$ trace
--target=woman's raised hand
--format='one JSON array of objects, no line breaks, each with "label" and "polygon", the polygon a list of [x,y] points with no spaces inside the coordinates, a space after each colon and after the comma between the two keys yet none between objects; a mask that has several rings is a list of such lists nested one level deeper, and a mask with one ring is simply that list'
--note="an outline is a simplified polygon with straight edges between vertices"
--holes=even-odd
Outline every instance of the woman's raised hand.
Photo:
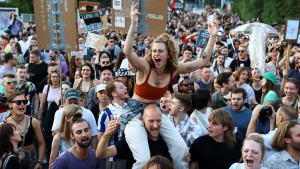
[{"label": "woman's raised hand", "polygon": [[208,24],[208,31],[211,36],[216,37],[217,35],[218,30],[217,19],[216,15],[215,14],[213,21],[213,22]]},{"label": "woman's raised hand", "polygon": [[136,3],[132,2],[130,14],[131,16],[131,22],[133,23],[137,23],[138,22],[138,18],[140,15],[140,13],[138,11],[137,6],[139,3],[138,2]]}]

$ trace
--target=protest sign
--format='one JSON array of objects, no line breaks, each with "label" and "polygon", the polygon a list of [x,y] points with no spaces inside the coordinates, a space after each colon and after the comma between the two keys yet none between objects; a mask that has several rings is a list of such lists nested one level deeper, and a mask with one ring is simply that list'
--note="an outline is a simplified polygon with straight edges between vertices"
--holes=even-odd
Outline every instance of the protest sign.
[{"label": "protest sign", "polygon": [[198,37],[196,43],[196,47],[205,48],[208,42],[210,36],[208,30],[201,29],[198,35]]},{"label": "protest sign", "polygon": [[77,13],[76,15],[77,7],[77,2],[73,0],[69,1],[64,1],[42,0],[34,0],[34,11],[35,15],[36,31],[38,38],[38,49],[60,49],[74,51],[78,51],[78,39],[77,18]]},{"label": "protest sign", "polygon": [[95,47],[96,42],[100,39],[101,35],[96,34],[92,33],[89,32],[86,39],[86,44],[85,42],[86,47],[88,47],[96,49],[96,45]]},{"label": "protest sign", "polygon": [[99,11],[100,9],[100,3],[98,2],[92,2],[80,1],[79,4],[79,10],[80,14],[82,14],[92,12]]},{"label": "protest sign", "polygon": [[100,14],[97,10],[97,12],[93,12],[82,14],[80,14],[80,18],[83,19],[86,25],[86,31],[89,32],[96,30],[98,30],[102,29],[102,24],[100,16]]},{"label": "protest sign", "polygon": [[[165,32],[167,20],[168,18],[167,13],[168,1],[161,1],[155,0],[151,1],[147,0],[139,0],[139,11],[141,14],[139,18],[139,22],[137,28],[137,33],[139,33],[142,35],[148,35],[155,36],[160,35],[160,34]],[[123,0],[122,3],[117,3],[119,2],[114,3],[113,7],[112,18],[112,28],[116,30],[123,31],[128,31],[130,24],[130,9],[132,1],[130,0]],[[120,6],[121,4],[121,10],[119,10]]]},{"label": "protest sign", "polygon": [[83,55],[87,55],[87,48],[85,44],[79,44],[79,51],[71,51],[71,56]]}]

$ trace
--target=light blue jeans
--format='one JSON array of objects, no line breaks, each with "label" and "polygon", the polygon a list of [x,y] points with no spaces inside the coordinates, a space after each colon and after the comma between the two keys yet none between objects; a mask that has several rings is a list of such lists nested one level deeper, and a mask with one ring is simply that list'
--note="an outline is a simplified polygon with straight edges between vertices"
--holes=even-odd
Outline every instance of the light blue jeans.
[{"label": "light blue jeans", "polygon": [[[127,124],[124,131],[125,133],[125,137],[130,149],[132,152],[133,156],[136,161],[133,165],[132,169],[141,169],[147,162],[150,158],[150,152],[148,142],[148,138],[146,130],[143,123],[141,119],[143,109],[150,104],[146,104],[133,99],[129,99],[128,109],[125,113],[128,115],[122,116],[121,117],[121,122],[127,121],[126,119],[122,119],[123,118],[131,116],[135,113],[135,115]],[[174,126],[164,113],[162,116],[162,125],[159,133],[160,135],[166,143],[168,147],[170,155],[172,158],[174,166],[178,169],[188,169],[188,163],[183,161],[184,156],[188,153],[188,149],[186,144],[181,136]],[[137,107],[129,107],[133,104]],[[128,110],[134,110],[133,112]]]}]

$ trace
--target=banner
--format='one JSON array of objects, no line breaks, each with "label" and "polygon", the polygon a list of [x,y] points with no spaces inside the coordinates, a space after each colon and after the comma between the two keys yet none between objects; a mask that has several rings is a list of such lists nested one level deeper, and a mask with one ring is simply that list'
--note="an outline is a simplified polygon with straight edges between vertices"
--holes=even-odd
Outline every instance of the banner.
[{"label": "banner", "polygon": [[201,29],[198,35],[198,37],[196,43],[196,47],[205,48],[208,42],[210,36],[208,30]]},{"label": "banner", "polygon": [[91,13],[80,14],[80,18],[83,19],[86,25],[86,31],[89,32],[102,29],[102,24],[100,16],[100,13],[98,12],[89,12]]},{"label": "banner", "polygon": [[36,27],[36,31],[38,38],[38,49],[59,49],[73,51],[78,51],[78,44],[77,13],[76,15],[77,7],[77,1],[73,0],[66,1],[48,0],[34,0],[34,10]]},{"label": "banner", "polygon": [[86,39],[86,44],[85,42],[86,47],[92,48],[96,49],[96,46],[95,46],[98,40],[100,39],[101,35],[96,34],[92,33],[89,32]]}]

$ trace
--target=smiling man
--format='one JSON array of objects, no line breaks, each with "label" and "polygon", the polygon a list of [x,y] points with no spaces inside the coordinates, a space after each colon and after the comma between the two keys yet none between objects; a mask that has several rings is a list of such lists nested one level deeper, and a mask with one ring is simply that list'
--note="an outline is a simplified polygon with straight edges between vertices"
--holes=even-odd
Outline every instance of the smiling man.
[{"label": "smiling man", "polygon": [[[144,125],[147,132],[148,140],[151,157],[157,155],[161,155],[170,159],[171,159],[170,155],[168,151],[168,147],[159,134],[160,129],[162,124],[162,114],[158,107],[153,104],[149,104],[144,110],[142,118],[143,123],[138,121],[135,125]],[[126,168],[132,168],[132,164],[134,163],[134,159],[131,151],[129,148],[125,138],[124,138],[119,141],[114,145],[108,146],[108,142],[110,139],[119,128],[119,121],[113,118],[108,125],[108,126],[102,137],[101,137],[97,147],[96,156],[99,158],[104,158],[115,157],[119,159],[127,159],[127,164]]]},{"label": "smiling man", "polygon": [[71,138],[75,141],[75,145],[68,150],[58,156],[56,160],[54,161],[52,169],[66,169],[81,168],[98,169],[100,165],[100,160],[96,158],[95,154],[95,150],[94,150],[90,148],[91,142],[91,129],[88,122],[86,120],[82,119],[78,119],[71,124]]},{"label": "smiling man", "polygon": [[236,132],[237,139],[240,139],[241,141],[245,139],[248,125],[251,119],[252,111],[244,106],[244,104],[246,100],[247,93],[246,92],[243,88],[236,88],[232,90],[231,95],[231,105],[228,106],[223,109],[227,110],[230,113],[233,119],[234,123],[235,130],[237,133]]}]

